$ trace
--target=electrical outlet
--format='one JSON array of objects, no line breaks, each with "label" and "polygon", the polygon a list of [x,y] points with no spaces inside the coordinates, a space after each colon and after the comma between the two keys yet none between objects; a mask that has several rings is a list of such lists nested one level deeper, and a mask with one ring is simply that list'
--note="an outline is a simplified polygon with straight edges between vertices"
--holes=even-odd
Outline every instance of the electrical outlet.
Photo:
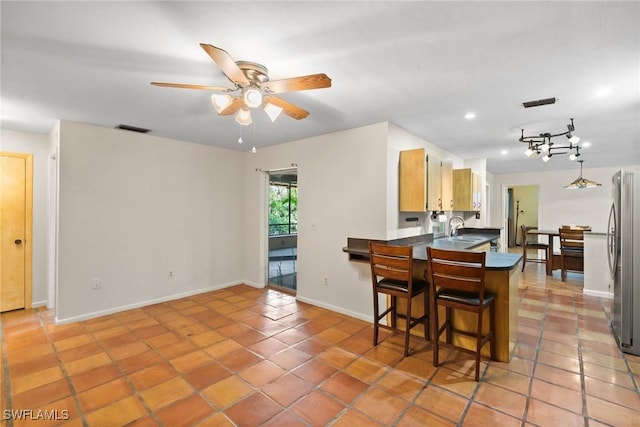
[{"label": "electrical outlet", "polygon": [[101,288],[101,285],[102,283],[100,278],[95,278],[91,280],[91,285],[94,290]]},{"label": "electrical outlet", "polygon": [[169,272],[168,270],[168,277],[170,278],[174,278],[174,273],[171,269]]},{"label": "electrical outlet", "polygon": [[328,286],[328,278],[326,275],[323,280],[323,284],[324,286]]}]

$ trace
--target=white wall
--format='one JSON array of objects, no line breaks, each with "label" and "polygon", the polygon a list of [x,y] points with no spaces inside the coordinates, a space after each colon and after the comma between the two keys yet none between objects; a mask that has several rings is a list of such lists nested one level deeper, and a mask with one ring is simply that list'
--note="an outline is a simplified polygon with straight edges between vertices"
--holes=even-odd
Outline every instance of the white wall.
[{"label": "white wall", "polygon": [[33,154],[33,227],[32,258],[33,263],[32,276],[32,304],[36,306],[45,305],[47,298],[47,266],[49,261],[48,256],[48,232],[49,228],[48,219],[48,194],[49,154],[48,140],[47,136],[0,129],[0,151]]},{"label": "white wall", "polygon": [[[254,154],[245,152],[244,179],[244,278],[253,284],[264,285],[266,266],[266,171],[291,168],[292,164],[298,166],[298,286],[297,295],[300,300],[362,318],[371,318],[372,304],[369,264],[350,262],[342,249],[347,243],[347,237],[377,238],[385,239],[387,228],[387,123],[380,123],[364,127],[338,132],[260,149]],[[328,286],[323,285],[324,276],[328,278]]]},{"label": "white wall", "polygon": [[606,228],[611,201],[611,192],[610,183],[612,175],[619,169],[640,170],[640,165],[631,166],[594,168],[583,168],[583,177],[601,183],[601,187],[589,189],[565,190],[563,186],[575,180],[580,174],[579,165],[575,164],[575,169],[560,171],[549,171],[533,173],[493,175],[491,216],[490,224],[504,226],[503,211],[503,189],[510,186],[531,185],[539,185],[539,215],[538,226],[542,229],[556,229],[564,224],[591,225],[593,232],[605,232]]},{"label": "white wall", "polygon": [[[242,153],[114,129],[106,129],[78,123],[62,122],[60,127],[59,178],[59,243],[58,248],[57,321],[75,320],[236,283],[242,279],[242,194],[243,190]],[[92,289],[92,280],[98,278],[103,282],[100,289]],[[174,272],[174,278],[168,278],[169,269]]]}]

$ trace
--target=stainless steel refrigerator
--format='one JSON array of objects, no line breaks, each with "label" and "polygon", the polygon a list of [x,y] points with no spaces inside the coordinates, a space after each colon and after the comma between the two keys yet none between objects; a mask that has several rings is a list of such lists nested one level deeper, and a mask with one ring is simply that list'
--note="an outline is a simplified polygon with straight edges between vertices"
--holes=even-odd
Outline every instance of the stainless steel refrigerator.
[{"label": "stainless steel refrigerator", "polygon": [[613,200],[608,223],[607,240],[609,265],[614,286],[614,297],[611,315],[611,325],[619,345],[623,352],[640,355],[640,172],[619,171],[612,176],[612,196]]}]

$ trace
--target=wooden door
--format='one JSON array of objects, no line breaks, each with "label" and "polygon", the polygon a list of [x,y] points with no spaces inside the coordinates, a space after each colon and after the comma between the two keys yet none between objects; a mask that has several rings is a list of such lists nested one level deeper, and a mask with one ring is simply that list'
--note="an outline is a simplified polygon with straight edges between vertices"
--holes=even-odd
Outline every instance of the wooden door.
[{"label": "wooden door", "polygon": [[31,254],[32,188],[32,156],[28,154],[0,153],[0,312],[31,307]]}]

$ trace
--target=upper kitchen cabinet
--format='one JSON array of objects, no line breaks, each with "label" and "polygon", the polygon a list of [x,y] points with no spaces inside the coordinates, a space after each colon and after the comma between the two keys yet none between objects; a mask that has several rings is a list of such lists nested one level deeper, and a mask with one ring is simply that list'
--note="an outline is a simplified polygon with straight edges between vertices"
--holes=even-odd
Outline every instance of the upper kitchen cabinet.
[{"label": "upper kitchen cabinet", "polygon": [[453,211],[479,211],[481,207],[481,200],[480,181],[479,176],[475,173],[470,168],[453,170]]},{"label": "upper kitchen cabinet", "polygon": [[445,211],[449,211],[453,210],[454,203],[453,192],[453,163],[449,160],[441,160],[441,190],[442,208],[441,210]]},{"label": "upper kitchen cabinet", "polygon": [[401,151],[399,161],[399,210],[406,212],[427,212],[427,160],[424,148],[410,150]]},{"label": "upper kitchen cabinet", "polygon": [[427,193],[428,199],[428,206],[429,210],[447,211],[451,211],[453,207],[452,169],[453,169],[451,161],[442,160],[430,154],[427,157],[428,179]]},{"label": "upper kitchen cabinet", "polygon": [[431,154],[427,154],[424,148],[400,152],[399,180],[400,190],[400,211],[409,212],[417,212],[451,210],[453,205],[452,174],[452,162],[444,161]]}]

